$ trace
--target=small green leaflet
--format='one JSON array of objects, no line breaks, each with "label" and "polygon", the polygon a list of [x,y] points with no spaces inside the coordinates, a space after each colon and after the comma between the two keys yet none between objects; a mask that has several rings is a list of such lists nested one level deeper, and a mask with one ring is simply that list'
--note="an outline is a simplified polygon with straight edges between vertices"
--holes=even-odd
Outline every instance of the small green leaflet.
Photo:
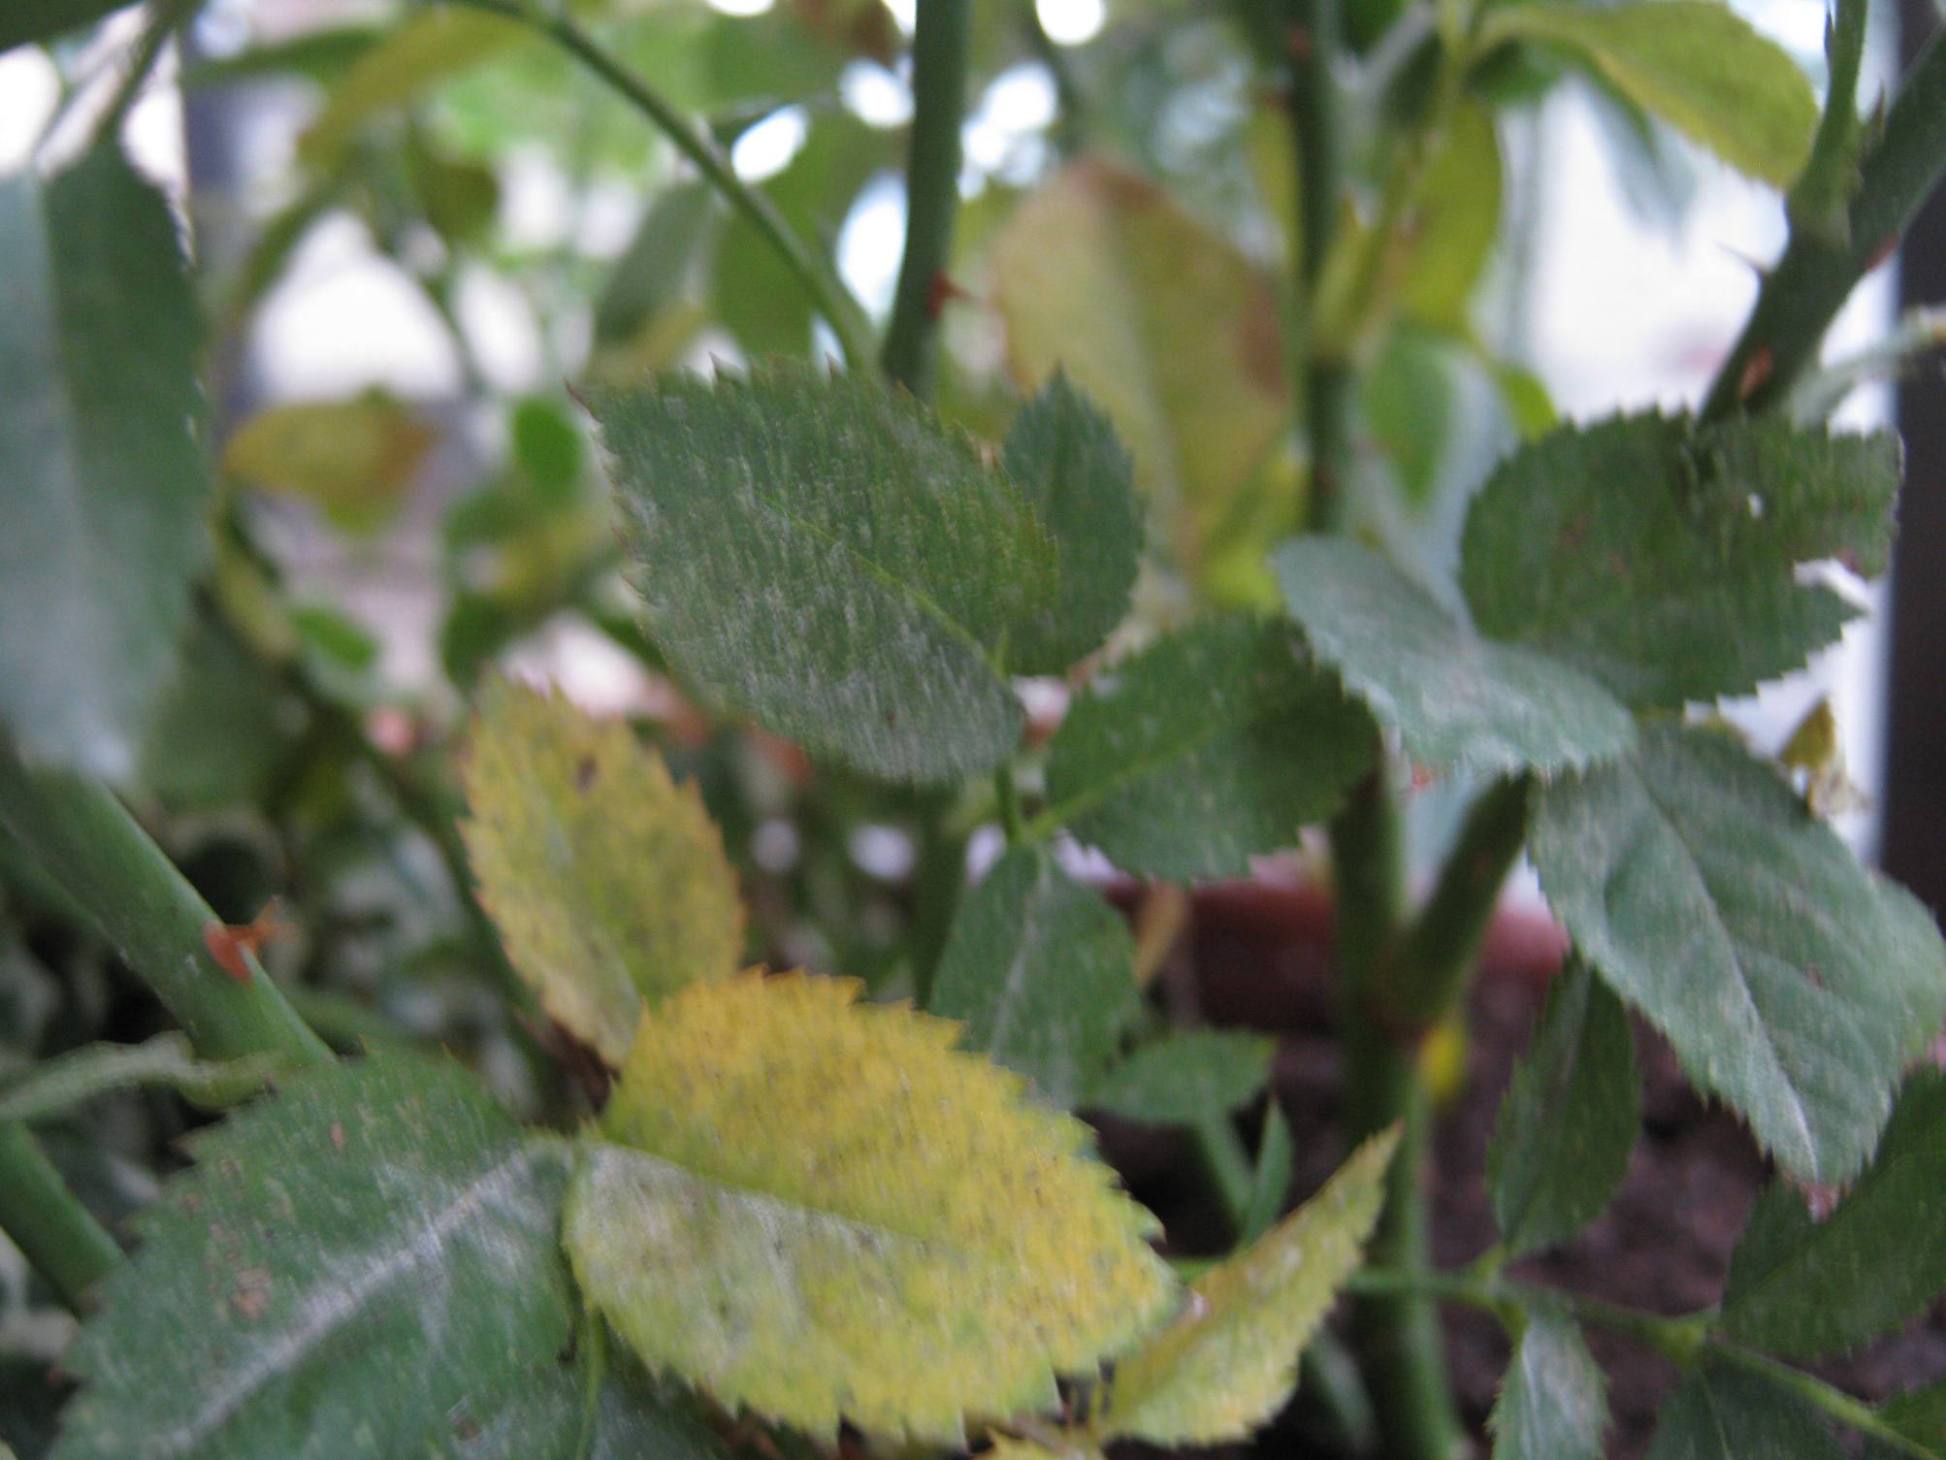
[{"label": "small green leaflet", "polygon": [[1136,1049],[1093,1085],[1082,1104],[1130,1119],[1162,1124],[1191,1125],[1208,1117],[1220,1116],[1254,1099],[1268,1080],[1276,1042],[1263,1036],[1231,1031],[1196,1029],[1171,1032]]},{"label": "small green leaflet", "polygon": [[0,714],[26,757],[119,781],[134,772],[146,718],[170,675],[188,616],[191,584],[209,555],[208,478],[196,436],[204,409],[194,373],[200,330],[175,221],[160,193],[136,173],[114,145],[102,145],[47,183],[26,172],[0,181],[0,278],[6,279],[7,305],[0,312],[0,502],[5,502],[6,530],[0,534]]},{"label": "small green leaflet", "polygon": [[1095,892],[1070,879],[1045,850],[1020,847],[1008,852],[960,905],[936,973],[930,1009],[939,1015],[965,1022],[962,1045],[1028,1077],[1041,1097],[1058,1106],[1072,1106],[1112,1058],[1119,1040],[1141,1008],[1133,971],[1134,943],[1124,919]]},{"label": "small green leaflet", "polygon": [[1835,436],[1772,419],[1746,420],[1694,431],[1684,418],[1636,416],[1561,428],[1522,448],[1501,465],[1469,509],[1462,549],[1461,585],[1481,633],[1543,651],[1589,675],[1632,706],[1667,707],[1744,691],[1801,665],[1810,652],[1834,640],[1856,610],[1829,586],[1799,582],[1801,564],[1842,557],[1867,576],[1884,571],[1901,468],[1898,443],[1892,435]]},{"label": "small green leaflet", "polygon": [[1414,761],[1439,769],[1466,767],[1484,773],[1531,768],[1544,771],[1584,765],[1623,752],[1633,740],[1634,720],[1600,686],[1572,668],[1531,650],[1481,638],[1454,618],[1424,589],[1372,551],[1348,540],[1313,536],[1285,543],[1272,557],[1287,608],[1315,653],[1342,677],[1348,690],[1366,703],[1380,723],[1397,732]]},{"label": "small green leaflet", "polygon": [[107,1278],[100,1307],[65,1362],[86,1381],[65,1415],[58,1460],[253,1460],[264,1455],[381,1460],[405,1454],[470,1453],[459,1443],[534,1386],[551,1382],[576,1309],[557,1244],[568,1151],[559,1139],[525,1133],[459,1065],[412,1056],[375,1057],[322,1068],[193,1141],[196,1171],[172,1183],[143,1219],[139,1253]]},{"label": "small green leaflet", "polygon": [[1644,728],[1636,756],[1542,788],[1528,846],[1553,911],[1601,978],[1667,1035],[1690,1078],[1740,1112],[1763,1145],[1794,1175],[1819,1183],[1845,1182],[1864,1165],[1886,1120],[1899,1069],[1946,1022],[1946,951],[1929,914],[1909,895],[1865,869],[1831,830],[1815,818],[1776,773],[1723,734],[1664,723]]},{"label": "small green leaflet", "polygon": [[1300,1352],[1328,1311],[1342,1282],[1357,1268],[1383,1200],[1384,1178],[1399,1139],[1395,1130],[1367,1140],[1318,1194],[1251,1246],[1209,1271],[1194,1285],[1188,1310],[1118,1368],[1098,1433],[1102,1438],[1131,1437],[1166,1446],[1200,1446],[1244,1438],[1281,1408],[1295,1385]]},{"label": "small green leaflet", "polygon": [[1488,1424],[1494,1438],[1492,1460],[1602,1460],[1602,1438],[1608,1421],[1604,1375],[1591,1356],[1575,1322],[1561,1315],[1536,1311],[1526,1317]]},{"label": "small green leaflet", "polygon": [[1131,462],[1106,416],[1058,370],[1012,421],[1001,456],[1007,473],[1026,494],[1052,534],[1059,562],[1055,595],[1046,608],[1014,629],[1005,645],[1008,669],[1023,674],[1058,674],[1101,644],[1125,614],[1141,556],[1143,529],[1133,490]]},{"label": "small green leaflet", "polygon": [[1497,1114],[1487,1158],[1488,1188],[1504,1245],[1515,1256],[1569,1239],[1603,1210],[1624,1177],[1640,1124],[1640,1086],[1627,1014],[1618,999],[1577,958],[1558,977],[1530,1049],[1517,1066]]},{"label": "small green leaflet", "polygon": [[1946,1087],[1946,1074],[1931,1069],[1914,1075],[1901,1095],[1874,1160],[1827,1219],[1814,1223],[1799,1196],[1779,1181],[1760,1200],[1733,1261],[1722,1307],[1722,1330],[1741,1342],[1789,1358],[1811,1359],[1846,1351],[1904,1323],[1946,1289]]},{"label": "small green leaflet", "polygon": [[1819,112],[1807,77],[1785,51],[1755,30],[1727,6],[1710,0],[1655,0],[1603,9],[1546,2],[1496,7],[1486,13],[1479,42],[1483,48],[1511,39],[1534,41],[1565,49],[1633,100],[1743,172],[1781,189],[1791,183],[1809,155]]},{"label": "small green leaflet", "polygon": [[1371,761],[1375,737],[1364,711],[1345,699],[1335,683],[1308,663],[1287,625],[1232,616],[1204,621],[1166,635],[1141,652],[1098,672],[1054,736],[1047,771],[1048,813],[1127,871],[1171,879],[1244,874],[1251,856],[1294,845],[1301,827],[1331,815]]},{"label": "small green leaflet", "polygon": [[680,670],[727,707],[854,769],[895,781],[937,784],[989,769],[1014,749],[1022,711],[993,657],[1010,629],[1042,612],[1055,580],[1054,548],[1023,492],[980,460],[971,442],[942,428],[914,404],[866,380],[779,364],[740,382],[671,375],[641,389],[597,389],[587,401],[601,428],[627,546],[652,636]]},{"label": "small green leaflet", "polygon": [[1820,1415],[1786,1389],[1758,1375],[1707,1364],[1691,1373],[1664,1402],[1646,1460],[1818,1460],[1843,1460],[1843,1453]]}]

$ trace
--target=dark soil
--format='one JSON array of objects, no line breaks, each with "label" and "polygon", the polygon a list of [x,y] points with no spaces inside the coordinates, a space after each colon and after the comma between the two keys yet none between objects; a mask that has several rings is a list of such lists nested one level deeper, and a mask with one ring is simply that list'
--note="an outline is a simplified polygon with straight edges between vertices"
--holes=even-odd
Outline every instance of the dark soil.
[{"label": "dark soil", "polygon": [[[1692,1092],[1666,1043],[1638,1021],[1637,1047],[1644,1078],[1644,1123],[1625,1185],[1608,1211],[1571,1246],[1515,1266],[1512,1275],[1660,1313],[1678,1315],[1716,1303],[1749,1207],[1769,1177],[1768,1166],[1736,1119]],[[1338,1124],[1338,1051],[1333,1036],[1328,903],[1308,888],[1254,884],[1205,890],[1196,897],[1190,925],[1161,977],[1159,994],[1178,1016],[1272,1032],[1281,1038],[1275,1092],[1292,1127],[1297,1155],[1293,1199],[1315,1191],[1347,1152]],[[1439,1116],[1435,1194],[1436,1260],[1442,1265],[1464,1264],[1496,1238],[1484,1182],[1485,1151],[1500,1096],[1533,1028],[1561,948],[1559,932],[1532,916],[1503,918],[1488,942],[1487,973],[1474,984],[1466,1084]],[[1103,1120],[1103,1147],[1136,1194],[1164,1219],[1172,1251],[1220,1252],[1228,1237],[1189,1140],[1170,1133]],[[1623,1460],[1645,1454],[1661,1398],[1677,1377],[1666,1359],[1599,1330],[1587,1336],[1609,1377],[1610,1456]],[[1906,1332],[1820,1372],[1854,1393],[1873,1400],[1946,1376],[1946,1302]],[[1492,1318],[1450,1309],[1444,1316],[1453,1373],[1467,1421],[1482,1432],[1508,1352]],[[1232,1456],[1334,1456],[1350,1453],[1328,1440],[1315,1403],[1301,1393],[1283,1417]],[[1245,1136],[1254,1139],[1261,1111],[1243,1118]]]}]

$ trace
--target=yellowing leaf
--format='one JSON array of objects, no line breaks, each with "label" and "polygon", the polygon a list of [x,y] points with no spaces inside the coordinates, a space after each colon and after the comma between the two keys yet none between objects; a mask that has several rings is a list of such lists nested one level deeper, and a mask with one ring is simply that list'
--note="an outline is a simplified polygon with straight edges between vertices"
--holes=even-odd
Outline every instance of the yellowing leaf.
[{"label": "yellowing leaf", "polygon": [[477,724],[462,775],[472,815],[462,828],[484,905],[501,931],[510,959],[555,1019],[618,1066],[626,1055],[642,1007],[692,982],[728,976],[738,968],[744,919],[733,872],[694,785],[675,786],[658,754],[642,745],[622,722],[591,719],[563,700],[509,687],[490,697]]},{"label": "yellowing leaf", "polygon": [[992,1447],[982,1453],[981,1460],[1101,1460],[1103,1451],[1083,1434],[1070,1431],[1056,1431],[1036,1438],[995,1435]]},{"label": "yellowing leaf", "polygon": [[1167,1269],[1145,1244],[1157,1223],[1115,1188],[1109,1169],[1087,1158],[1087,1129],[1067,1116],[1026,1103],[1019,1078],[951,1048],[957,1026],[901,1007],[856,1005],[856,982],[799,975],[750,975],[685,989],[645,1015],[613,1099],[580,1156],[566,1212],[565,1244],[583,1290],[648,1363],[703,1387],[717,1399],[828,1436],[842,1416],[875,1433],[963,1445],[965,1415],[999,1417],[1055,1403],[1054,1374],[1090,1372],[1161,1318],[1174,1293]]},{"label": "yellowing leaf", "polygon": [[1105,1437],[1128,1436],[1167,1446],[1199,1446],[1243,1438],[1281,1409],[1295,1383],[1300,1353],[1346,1278],[1356,1269],[1382,1203],[1384,1177],[1398,1140],[1395,1131],[1368,1140],[1314,1198],[1244,1252],[1206,1273],[1192,1288],[1190,1304],[1181,1318],[1120,1366],[1100,1430]]},{"label": "yellowing leaf", "polygon": [[254,416],[235,432],[224,451],[224,470],[265,491],[304,497],[314,502],[334,524],[353,530],[366,530],[383,523],[410,484],[436,436],[402,404],[382,395],[372,394],[349,400],[308,402],[273,407]]},{"label": "yellowing leaf", "polygon": [[1098,160],[1066,168],[1020,205],[993,245],[994,297],[1006,324],[1009,368],[1023,388],[1036,388],[1058,365],[1101,405],[1131,449],[1139,485],[1151,495],[1180,564],[1192,572],[1289,419],[1275,296],[1268,279],[1225,240],[1176,208],[1154,185]]}]

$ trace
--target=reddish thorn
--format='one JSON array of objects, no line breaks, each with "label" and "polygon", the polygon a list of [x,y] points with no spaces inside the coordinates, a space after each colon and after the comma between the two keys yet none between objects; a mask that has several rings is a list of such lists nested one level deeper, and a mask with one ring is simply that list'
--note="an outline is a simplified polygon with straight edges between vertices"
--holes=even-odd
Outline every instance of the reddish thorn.
[{"label": "reddish thorn", "polygon": [[1871,272],[1889,259],[1897,249],[1900,236],[1895,232],[1883,239],[1874,251],[1866,266],[1866,272]]},{"label": "reddish thorn", "polygon": [[929,318],[938,320],[948,303],[971,297],[942,270],[933,274],[928,286],[926,307]]},{"label": "reddish thorn", "polygon": [[1287,42],[1290,58],[1300,62],[1308,62],[1313,56],[1313,43],[1310,31],[1306,27],[1299,26],[1291,28]]},{"label": "reddish thorn", "polygon": [[1768,346],[1759,346],[1750,356],[1739,379],[1738,388],[1738,401],[1747,401],[1769,381],[1774,371],[1774,354]]}]

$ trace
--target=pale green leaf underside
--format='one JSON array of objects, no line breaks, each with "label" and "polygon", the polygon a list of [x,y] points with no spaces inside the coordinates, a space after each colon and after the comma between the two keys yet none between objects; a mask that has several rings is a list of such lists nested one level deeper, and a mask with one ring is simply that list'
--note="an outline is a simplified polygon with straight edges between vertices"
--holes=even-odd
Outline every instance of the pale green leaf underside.
[{"label": "pale green leaf underside", "polygon": [[1053,814],[1126,871],[1169,878],[1228,876],[1247,872],[1249,857],[1294,845],[1301,827],[1329,816],[1370,763],[1374,739],[1368,718],[1328,677],[1306,662],[1287,625],[1239,617],[1207,620],[1169,634],[1130,658],[1102,669],[1071,708],[1051,745],[1046,787]]},{"label": "pale green leaf underside", "polygon": [[1643,0],[1606,9],[1547,3],[1500,7],[1487,13],[1483,42],[1523,39],[1557,45],[1575,53],[1625,95],[1745,173],[1781,189],[1792,183],[1808,156],[1819,113],[1808,79],[1788,54],[1726,6],[1711,0]]},{"label": "pale green leaf underside", "polygon": [[208,556],[207,477],[194,433],[203,408],[193,372],[200,333],[175,223],[163,199],[112,147],[102,145],[48,183],[25,171],[0,182],[0,276],[7,292],[0,313],[0,492],[7,528],[0,536],[0,716],[28,757],[119,780],[133,773],[148,712],[170,674],[187,617],[190,584]]},{"label": "pale green leaf underside", "polygon": [[1187,1125],[1226,1113],[1252,1100],[1265,1087],[1276,1045],[1271,1038],[1239,1032],[1201,1029],[1176,1031],[1138,1047],[1093,1084],[1082,1104],[1131,1119],[1164,1124]]},{"label": "pale green leaf underside", "polygon": [[1764,1194],[1735,1253],[1723,1302],[1722,1329],[1741,1342],[1790,1358],[1818,1358],[1848,1350],[1902,1324],[1946,1290],[1946,1120],[1946,1074],[1923,1070],[1907,1084],[1872,1162],[1829,1218],[1813,1222],[1800,1196],[1780,1182]]},{"label": "pale green leaf underside", "polygon": [[65,1362],[86,1381],[65,1415],[59,1460],[227,1460],[367,1460],[411,1454],[467,1455],[466,1442],[534,1385],[548,1384],[570,1332],[573,1302],[556,1237],[567,1163],[563,1143],[522,1131],[458,1065],[404,1057],[373,1058],[312,1073],[196,1141],[199,1165],[147,1211],[139,1254],[107,1278],[102,1304]]},{"label": "pale green leaf underside", "polygon": [[1577,959],[1557,979],[1534,1041],[1517,1067],[1497,1114],[1487,1159],[1488,1188],[1504,1245],[1516,1255],[1567,1240],[1602,1211],[1624,1177],[1640,1125],[1640,1086],[1627,1014],[1616,996]]},{"label": "pale green leaf underside", "polygon": [[1371,550],[1342,539],[1304,538],[1283,545],[1272,558],[1287,607],[1314,651],[1385,726],[1397,732],[1412,760],[1437,769],[1466,768],[1485,773],[1532,768],[1543,772],[1583,765],[1623,752],[1633,740],[1634,724],[1626,709],[1582,673],[1531,650],[1482,638],[1454,618],[1431,595]]},{"label": "pale green leaf underside", "polygon": [[742,382],[669,375],[642,389],[594,391],[588,402],[602,430],[626,545],[652,636],[697,687],[772,731],[866,773],[902,782],[939,783],[989,769],[1014,748],[1022,712],[992,657],[1012,626],[1039,613],[1054,589],[1054,549],[1021,490],[979,460],[972,445],[870,381],[777,364]]},{"label": "pale green leaf underside", "polygon": [[1470,506],[1463,541],[1461,581],[1480,632],[1546,653],[1590,676],[1630,705],[1666,707],[1742,692],[1799,666],[1810,652],[1834,640],[1856,610],[1828,586],[1800,581],[1801,564],[1841,557],[1867,575],[1884,570],[1900,473],[1897,441],[1890,436],[1832,436],[1774,420],[1742,421],[1698,430],[1683,418],[1637,416],[1561,428],[1524,447],[1501,465]]},{"label": "pale green leaf underside", "polygon": [[1606,1382],[1573,1320],[1555,1314],[1537,1313],[1528,1316],[1511,1359],[1488,1424],[1494,1438],[1491,1460],[1602,1460],[1602,1437],[1607,1425]]},{"label": "pale green leaf underside", "polygon": [[1087,1373],[1153,1326],[1174,1296],[1165,1268],[1144,1243],[1154,1220],[1113,1188],[1109,1171],[1086,1157],[1087,1130],[1066,1115],[1025,1102],[1018,1078],[950,1048],[954,1025],[900,1008],[857,1006],[851,981],[750,975],[686,989],[646,1015],[596,1138],[583,1143],[569,1199],[565,1243],[583,1289],[649,1364],[703,1387],[716,1399],[829,1437],[843,1416],[872,1433],[961,1445],[965,1416],[1001,1417],[1050,1405],[1057,1373]]},{"label": "pale green leaf underside", "polygon": [[1295,1385],[1300,1352],[1331,1306],[1340,1285],[1358,1266],[1382,1202],[1384,1177],[1398,1140],[1390,1132],[1364,1144],[1320,1192],[1253,1245],[1205,1274],[1195,1285],[1187,1312],[1119,1366],[1099,1432],[1105,1437],[1132,1437],[1167,1446],[1204,1445],[1244,1438],[1281,1408]]},{"label": "pale green leaf underside", "polygon": [[1704,1366],[1690,1373],[1665,1401],[1645,1460],[1755,1460],[1760,1457],[1794,1460],[1841,1460],[1843,1453],[1820,1416],[1788,1391],[1759,1376],[1715,1366]]},{"label": "pale green leaf underside", "polygon": [[1070,879],[1046,851],[1022,848],[1008,852],[960,905],[934,979],[931,1011],[965,1023],[962,1044],[1027,1077],[1041,1096],[1055,1105],[1072,1106],[1113,1056],[1119,1039],[1141,1007],[1133,972],[1134,944],[1125,920],[1095,892]]},{"label": "pale green leaf underside", "polygon": [[1900,1066],[1946,1020],[1946,953],[1929,915],[1908,895],[1865,870],[1839,839],[1807,810],[1776,773],[1721,734],[1664,724],[1646,729],[1635,757],[1544,788],[1528,845],[1552,908],[1599,975],[1668,1036],[1690,1078],[1740,1111],[1764,1147],[1801,1179],[1827,1183],[1845,1182],[1865,1163],[1884,1124]]}]

